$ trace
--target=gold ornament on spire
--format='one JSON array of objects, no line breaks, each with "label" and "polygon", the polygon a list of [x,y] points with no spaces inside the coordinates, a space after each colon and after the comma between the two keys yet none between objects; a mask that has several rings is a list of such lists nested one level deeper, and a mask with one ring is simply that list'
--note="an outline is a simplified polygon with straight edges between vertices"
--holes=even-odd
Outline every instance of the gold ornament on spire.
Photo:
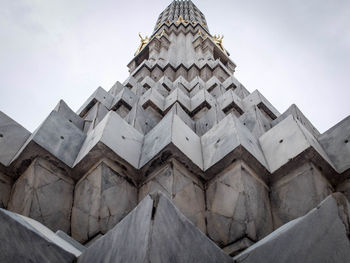
[{"label": "gold ornament on spire", "polygon": [[177,25],[181,23],[184,23],[185,21],[181,15],[180,15],[177,21],[176,22]]},{"label": "gold ornament on spire", "polygon": [[148,44],[149,40],[150,40],[148,36],[146,35],[144,39],[141,34],[141,33],[138,34],[140,38],[140,45],[136,52],[135,52],[134,56],[135,56]]},{"label": "gold ornament on spire", "polygon": [[223,34],[220,38],[220,35],[216,36],[218,35],[214,35],[212,38],[213,42],[217,45],[218,45],[221,50],[225,53],[227,54],[225,48],[223,46],[222,41],[224,37],[224,36]]}]

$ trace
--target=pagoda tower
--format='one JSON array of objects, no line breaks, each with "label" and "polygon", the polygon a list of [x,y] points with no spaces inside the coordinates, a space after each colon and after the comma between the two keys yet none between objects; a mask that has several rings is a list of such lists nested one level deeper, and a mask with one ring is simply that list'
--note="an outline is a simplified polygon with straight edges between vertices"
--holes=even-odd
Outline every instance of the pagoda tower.
[{"label": "pagoda tower", "polygon": [[350,262],[350,205],[350,115],[322,135],[294,104],[281,114],[258,90],[250,92],[234,76],[236,66],[223,44],[223,36],[210,34],[205,15],[189,0],[173,2],[160,14],[151,37],[140,36],[141,40],[134,56],[128,65],[130,75],[123,83],[118,81],[107,91],[100,86],[75,113],[62,99],[39,127],[31,133],[0,111],[0,208],[0,262],[141,262]]}]

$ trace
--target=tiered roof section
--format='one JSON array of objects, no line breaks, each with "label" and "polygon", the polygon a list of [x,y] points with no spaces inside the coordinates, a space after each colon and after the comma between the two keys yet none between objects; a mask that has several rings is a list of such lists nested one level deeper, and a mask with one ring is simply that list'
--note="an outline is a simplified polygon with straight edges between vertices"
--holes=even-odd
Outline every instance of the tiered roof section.
[{"label": "tiered roof section", "polygon": [[[236,66],[223,46],[222,38],[210,35],[204,16],[191,1],[174,1],[160,15],[153,33],[149,39],[143,39],[138,51],[129,64],[130,76],[122,83],[117,81],[108,91],[99,87],[75,113],[62,99],[44,121],[32,134],[5,114],[0,111],[0,206],[37,220],[53,230],[63,230],[82,243],[92,242],[115,226],[147,195],[156,190],[163,192],[188,219],[203,233],[232,256],[260,240],[280,226],[305,214],[331,193],[338,190],[350,197],[350,116],[322,135],[294,104],[282,114],[257,90],[250,92],[234,76]],[[124,231],[120,227],[102,240],[100,244]],[[260,256],[259,247],[252,251]]]}]

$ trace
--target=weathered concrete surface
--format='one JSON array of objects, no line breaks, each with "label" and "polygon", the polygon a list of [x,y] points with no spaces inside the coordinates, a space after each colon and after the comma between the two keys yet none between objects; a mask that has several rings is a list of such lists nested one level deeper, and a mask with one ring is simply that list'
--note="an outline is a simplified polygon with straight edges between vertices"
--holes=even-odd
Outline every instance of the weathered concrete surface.
[{"label": "weathered concrete surface", "polygon": [[253,106],[243,114],[239,117],[239,119],[243,125],[247,127],[256,138],[258,138],[271,128],[271,123],[268,119],[261,111],[257,106]]},{"label": "weathered concrete surface", "polygon": [[250,94],[243,99],[242,104],[244,108],[244,110],[248,110],[250,107],[257,106],[266,116],[272,120],[273,120],[280,116],[280,114],[277,109],[275,109],[273,105],[257,90],[256,90]]},{"label": "weathered concrete surface", "polygon": [[[203,154],[204,166],[205,171],[217,164],[218,168],[217,171],[221,170],[223,166],[225,167],[231,163],[233,159],[241,159],[247,162],[257,170],[267,168],[266,162],[258,141],[244,125],[235,117],[231,113],[222,120],[201,137],[202,150]],[[218,165],[219,161],[222,165]]]},{"label": "weathered concrete surface", "polygon": [[70,122],[74,124],[81,130],[85,129],[84,128],[84,120],[71,109],[69,107],[63,100],[60,100],[54,110],[61,114],[64,117]]},{"label": "weathered concrete surface", "polygon": [[127,216],[117,225],[104,236],[99,239],[94,243],[78,258],[78,262],[182,262],[232,262],[232,259],[222,251],[200,231],[183,215],[178,210],[165,195],[158,193],[151,196],[146,196],[142,202]]},{"label": "weathered concrete surface", "polygon": [[205,206],[204,187],[200,180],[189,172],[186,168],[174,160],[170,160],[170,163],[164,166],[159,168],[159,170],[150,175],[148,179],[139,189],[139,200],[142,200],[146,195],[155,191],[159,191],[167,195],[169,199],[171,199],[179,210],[196,226],[204,233],[206,233],[205,212],[206,207]]},{"label": "weathered concrete surface", "polygon": [[117,170],[114,170],[103,162],[87,174],[76,184],[74,194],[74,202],[72,212],[72,218],[71,225],[72,237],[78,241],[83,243],[100,233],[104,234],[112,228],[134,208],[137,204],[137,188],[125,177],[118,173],[118,167],[113,167]]},{"label": "weathered concrete surface", "polygon": [[5,166],[9,165],[11,161],[16,154],[24,144],[29,137],[30,136],[30,132],[9,117],[7,115],[0,111],[0,164],[3,164]]},{"label": "weathered concrete surface", "polygon": [[102,88],[100,87],[98,87],[95,91],[87,100],[81,107],[77,112],[78,115],[83,118],[90,109],[98,102],[102,103],[107,109],[111,109],[110,108],[112,105],[114,98],[114,97]]},{"label": "weathered concrete surface", "polygon": [[4,263],[23,262],[53,262],[51,263],[73,262],[76,254],[77,257],[81,253],[68,243],[58,237],[52,232],[44,226],[37,222],[28,218],[23,217],[17,214],[1,209],[0,210],[0,261]]},{"label": "weathered concrete surface", "polygon": [[58,159],[68,166],[72,166],[78,154],[84,140],[86,136],[75,124],[71,122],[65,117],[61,113],[54,110],[28,139],[21,149],[16,155],[13,159],[17,159],[21,154],[28,147],[33,143],[39,145],[43,149],[50,153]]},{"label": "weathered concrete surface", "polygon": [[328,155],[331,160],[334,164],[338,172],[342,173],[350,169],[350,164],[350,116],[349,116],[324,133],[318,137],[318,140]]},{"label": "weathered concrete surface", "polygon": [[68,243],[80,252],[79,256],[83,251],[87,250],[86,249],[86,247],[81,244],[77,241],[75,240],[64,232],[60,230],[59,230],[57,231],[56,231],[55,235],[62,239],[66,242]]},{"label": "weathered concrete surface", "polygon": [[[84,159],[97,144],[101,143],[108,147],[111,150],[118,156],[134,167],[138,167],[139,160],[140,156],[143,139],[143,135],[131,126],[116,113],[111,110],[98,125],[92,131],[88,133],[86,138],[75,161],[75,166]],[[101,156],[103,155],[101,152]]]},{"label": "weathered concrete surface", "polygon": [[273,230],[271,211],[268,192],[269,190],[265,183],[246,165],[242,162],[238,161],[218,175],[208,184],[206,193],[207,205],[207,230],[209,237],[222,247],[235,242],[243,238],[247,237],[251,240],[256,241],[262,238],[268,234]]},{"label": "weathered concrete surface", "polygon": [[42,223],[54,231],[60,230],[70,233],[70,219],[73,196],[74,184],[73,180],[53,165],[42,159],[39,158],[34,160],[24,173],[20,176],[14,185],[8,205],[9,210],[32,218]]},{"label": "weathered concrete surface", "polygon": [[271,193],[270,195],[275,229],[290,221],[304,215],[313,208],[317,206],[325,197],[332,193],[333,189],[329,182],[327,180],[314,164],[310,163],[306,163],[298,167],[271,185]]},{"label": "weathered concrete surface", "polygon": [[273,173],[293,159],[307,150],[310,149],[315,152],[311,156],[311,158],[317,158],[316,155],[326,165],[333,167],[331,161],[323,149],[317,141],[312,135],[293,115],[290,115],[268,131],[259,138],[259,141],[269,167],[270,172]]},{"label": "weathered concrete surface", "polygon": [[11,189],[13,184],[13,180],[11,178],[0,172],[0,208],[7,208],[7,205],[10,197]]},{"label": "weathered concrete surface", "polygon": [[201,151],[201,141],[198,135],[195,134],[172,110],[164,117],[160,123],[145,136],[143,144],[139,167],[143,166],[151,160],[167,147],[173,145],[180,151],[194,164],[201,169],[203,166],[203,161]]},{"label": "weathered concrete surface", "polygon": [[349,214],[350,216],[349,204],[343,195],[336,193],[328,197],[317,207],[304,216],[294,220],[281,227],[234,258],[236,263],[262,263],[266,262],[287,263],[297,262],[310,263],[324,263],[332,262],[337,263],[350,262],[349,222]]},{"label": "weathered concrete surface", "polygon": [[295,104],[292,104],[287,110],[276,119],[271,122],[272,126],[275,126],[290,115],[291,115],[296,119],[316,138],[321,134],[319,132],[313,125],[305,116]]}]

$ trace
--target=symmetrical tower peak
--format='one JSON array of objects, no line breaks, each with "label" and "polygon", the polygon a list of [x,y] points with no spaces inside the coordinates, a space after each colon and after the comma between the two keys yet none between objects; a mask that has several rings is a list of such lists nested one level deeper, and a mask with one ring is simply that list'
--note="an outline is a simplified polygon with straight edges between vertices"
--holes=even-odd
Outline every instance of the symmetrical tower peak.
[{"label": "symmetrical tower peak", "polygon": [[182,19],[191,23],[199,23],[204,27],[207,32],[208,30],[206,20],[204,14],[194,5],[192,1],[188,0],[175,0],[159,15],[154,32],[164,23],[169,23],[176,22]]}]

